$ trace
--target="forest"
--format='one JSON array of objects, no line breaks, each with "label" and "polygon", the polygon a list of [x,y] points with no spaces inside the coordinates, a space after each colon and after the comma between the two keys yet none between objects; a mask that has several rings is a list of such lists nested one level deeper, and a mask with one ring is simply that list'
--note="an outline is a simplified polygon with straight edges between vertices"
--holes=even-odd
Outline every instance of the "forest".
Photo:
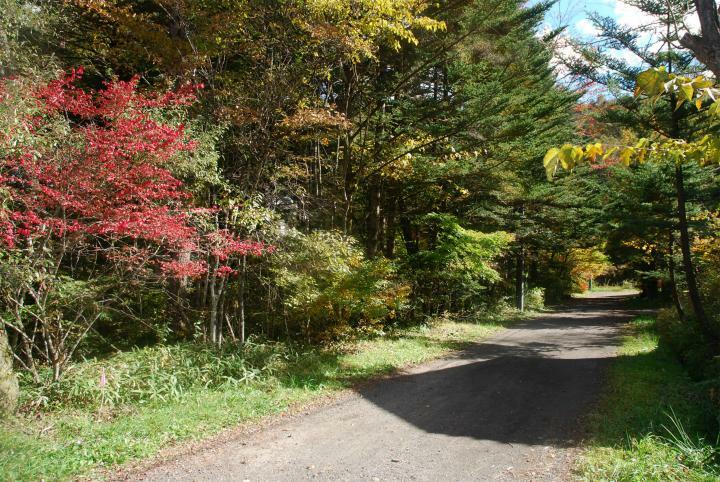
[{"label": "forest", "polygon": [[152,455],[168,444],[214,433],[252,417],[280,411],[319,392],[442,355],[449,348],[584,292],[622,285],[639,289],[642,306],[660,307],[652,332],[685,373],[702,418],[694,460],[669,457],[703,481],[720,474],[719,426],[720,404],[720,189],[718,181],[720,156],[720,23],[716,1],[626,0],[647,22],[639,29],[598,14],[590,17],[597,35],[589,42],[547,22],[556,2],[509,0],[0,0],[0,410],[3,414],[0,454],[0,480],[65,479]]}]

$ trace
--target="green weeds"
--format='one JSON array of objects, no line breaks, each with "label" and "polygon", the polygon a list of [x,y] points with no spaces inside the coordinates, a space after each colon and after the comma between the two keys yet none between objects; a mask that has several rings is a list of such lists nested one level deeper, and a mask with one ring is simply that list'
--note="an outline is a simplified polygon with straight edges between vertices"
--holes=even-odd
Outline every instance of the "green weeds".
[{"label": "green weeds", "polygon": [[292,406],[338,392],[364,379],[391,372],[400,367],[436,358],[500,330],[511,318],[486,323],[439,320],[430,326],[407,329],[388,336],[365,340],[331,349],[305,349],[280,343],[248,343],[245,347],[229,345],[221,351],[192,344],[139,349],[101,360],[90,360],[74,365],[61,383],[49,386],[31,384],[24,379],[24,414],[0,427],[0,480],[62,480],[90,473],[94,470],[152,456],[164,447],[184,441],[206,437],[227,428],[282,412]]},{"label": "green weeds", "polygon": [[717,429],[705,394],[697,384],[691,381],[671,352],[665,347],[658,344],[658,337],[654,330],[655,320],[650,317],[639,317],[632,322],[632,334],[625,338],[618,358],[610,370],[607,393],[591,422],[592,440],[579,465],[579,475],[584,480],[601,481],[640,481],[657,480],[702,481],[718,480],[720,472],[716,439],[710,435]]}]

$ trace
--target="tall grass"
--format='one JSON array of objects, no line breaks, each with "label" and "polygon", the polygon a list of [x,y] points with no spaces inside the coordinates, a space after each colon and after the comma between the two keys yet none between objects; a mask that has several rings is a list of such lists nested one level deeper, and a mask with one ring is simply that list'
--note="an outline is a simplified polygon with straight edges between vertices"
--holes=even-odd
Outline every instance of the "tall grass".
[{"label": "tall grass", "polygon": [[672,448],[678,454],[676,460],[683,466],[689,470],[695,470],[704,471],[711,475],[720,477],[720,439],[717,434],[714,441],[708,441],[705,437],[689,434],[682,421],[676,414],[672,408],[670,412],[666,414],[670,424],[661,426],[667,434],[660,440]]},{"label": "tall grass", "polygon": [[439,320],[427,326],[402,330],[389,335],[322,349],[271,342],[252,341],[244,346],[228,345],[221,350],[190,344],[145,348],[117,354],[106,359],[90,360],[74,364],[59,384],[36,384],[23,379],[24,411],[17,420],[0,423],[0,480],[64,480],[90,473],[95,469],[149,457],[168,445],[208,436],[226,428],[285,411],[291,406],[334,394],[360,380],[389,372],[403,366],[439,357],[498,331],[514,318],[510,315],[492,322]]},{"label": "tall grass", "polygon": [[145,402],[179,400],[191,390],[225,388],[265,380],[287,367],[288,363],[296,362],[302,354],[292,347],[281,343],[260,343],[251,341],[243,345],[226,344],[220,351],[214,347],[190,343],[137,349],[117,354],[107,359],[86,361],[72,365],[60,382],[51,383],[51,373],[44,373],[40,383],[34,383],[28,378],[23,380],[23,394],[22,407],[27,410],[48,412],[62,408],[93,409]]},{"label": "tall grass", "polygon": [[595,481],[715,481],[720,480],[720,464],[717,440],[718,427],[705,391],[690,379],[669,349],[658,344],[654,318],[645,316],[632,321],[632,333],[623,340],[620,353],[610,370],[606,395],[591,419],[591,440],[578,466],[578,474],[582,480]]}]

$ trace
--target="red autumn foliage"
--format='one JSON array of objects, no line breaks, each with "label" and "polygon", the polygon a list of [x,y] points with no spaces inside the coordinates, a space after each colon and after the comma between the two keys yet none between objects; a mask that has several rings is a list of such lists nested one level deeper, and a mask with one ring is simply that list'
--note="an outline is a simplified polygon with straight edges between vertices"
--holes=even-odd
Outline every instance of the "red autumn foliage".
[{"label": "red autumn foliage", "polygon": [[[79,69],[58,80],[29,89],[38,108],[29,110],[14,123],[17,128],[0,137],[0,192],[4,192],[5,202],[0,205],[0,244],[7,249],[24,246],[38,239],[61,239],[75,245],[100,241],[118,243],[125,241],[148,243],[160,248],[163,272],[176,276],[198,276],[208,269],[202,260],[166,261],[180,251],[205,256],[208,245],[213,255],[225,259],[231,254],[262,254],[267,248],[261,244],[237,239],[225,231],[201,235],[191,223],[192,208],[189,194],[169,169],[169,163],[180,153],[194,149],[196,144],[187,140],[183,125],[172,125],[156,120],[153,111],[187,105],[193,102],[195,86],[186,86],[176,91],[158,95],[144,95],[137,91],[138,78],[108,83],[99,91],[87,91],[76,86],[83,70]],[[0,102],[11,102],[7,79],[0,84]]]}]

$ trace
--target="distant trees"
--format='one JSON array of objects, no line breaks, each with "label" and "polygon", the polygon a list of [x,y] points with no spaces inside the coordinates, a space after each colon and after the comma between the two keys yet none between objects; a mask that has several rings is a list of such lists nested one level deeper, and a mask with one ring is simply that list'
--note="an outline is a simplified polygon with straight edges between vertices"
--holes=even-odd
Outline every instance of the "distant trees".
[{"label": "distant trees", "polygon": [[[671,164],[674,168],[674,190],[676,205],[676,227],[680,238],[679,242],[688,294],[695,318],[707,337],[717,341],[718,335],[711,319],[706,311],[696,271],[696,266],[691,249],[691,237],[687,209],[686,164],[694,163],[705,166],[717,163],[720,146],[720,138],[710,130],[704,136],[696,140],[690,134],[688,140],[669,136],[657,136],[651,139],[641,138],[633,145],[604,146],[599,143],[589,144],[584,148],[568,144],[548,151],[543,161],[550,177],[560,167],[571,170],[580,163],[593,162],[615,158],[627,166],[648,163]],[[699,131],[705,123],[713,123],[720,113],[717,99],[720,93],[713,83],[702,76],[690,77],[668,73],[663,67],[649,69],[638,76],[636,94],[646,94],[653,101],[663,98],[675,106],[675,111],[687,103],[706,115],[698,125]],[[684,318],[684,312],[674,293],[679,318]],[[668,255],[673,257],[671,237]],[[672,274],[672,288],[675,289],[675,278]],[[672,266],[672,258],[667,265]]]}]

